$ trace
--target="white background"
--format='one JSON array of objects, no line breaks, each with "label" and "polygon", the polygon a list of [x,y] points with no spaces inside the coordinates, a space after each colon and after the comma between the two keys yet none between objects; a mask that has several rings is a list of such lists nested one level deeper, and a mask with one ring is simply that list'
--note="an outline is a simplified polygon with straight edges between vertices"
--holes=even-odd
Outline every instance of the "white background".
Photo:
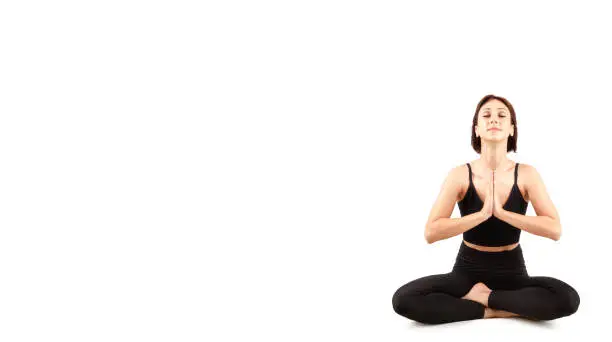
[{"label": "white background", "polygon": [[[612,24],[602,2],[577,2],[403,1],[28,1],[2,2],[0,12],[0,341],[225,341],[248,340],[297,341],[403,341],[422,334],[431,340],[480,337],[499,340],[538,335],[566,340],[608,330],[609,288],[606,281],[610,258],[609,179],[611,55],[608,42]],[[523,232],[521,239],[529,274],[554,276],[574,286],[581,296],[581,306],[575,315],[540,324],[511,319],[476,320],[429,327],[411,322],[392,311],[391,298],[397,288],[418,277],[450,271],[462,237],[458,236],[429,245],[423,238],[424,224],[446,174],[451,168],[479,157],[470,146],[471,121],[478,99],[490,93],[509,98],[517,113],[518,150],[507,157],[536,166],[560,215],[564,233],[558,242]],[[527,215],[535,215],[530,203]]]}]

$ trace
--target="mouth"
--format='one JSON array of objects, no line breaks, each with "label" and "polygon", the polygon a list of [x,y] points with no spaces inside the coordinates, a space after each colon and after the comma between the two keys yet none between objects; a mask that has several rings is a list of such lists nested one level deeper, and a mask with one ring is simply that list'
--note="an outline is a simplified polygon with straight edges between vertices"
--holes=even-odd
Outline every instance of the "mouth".
[{"label": "mouth", "polygon": [[500,131],[500,129],[496,128],[493,128],[489,129],[489,131]]}]

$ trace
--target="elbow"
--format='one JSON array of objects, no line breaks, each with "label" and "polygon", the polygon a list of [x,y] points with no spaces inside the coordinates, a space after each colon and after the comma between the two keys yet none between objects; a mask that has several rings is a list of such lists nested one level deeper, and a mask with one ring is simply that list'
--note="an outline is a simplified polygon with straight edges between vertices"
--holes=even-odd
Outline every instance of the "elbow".
[{"label": "elbow", "polygon": [[560,223],[557,223],[556,227],[555,225],[555,229],[553,229],[552,240],[557,241],[559,241],[562,234],[562,231]]},{"label": "elbow", "polygon": [[435,242],[436,240],[434,237],[432,229],[430,227],[426,227],[424,236],[427,243],[427,244],[431,244]]}]

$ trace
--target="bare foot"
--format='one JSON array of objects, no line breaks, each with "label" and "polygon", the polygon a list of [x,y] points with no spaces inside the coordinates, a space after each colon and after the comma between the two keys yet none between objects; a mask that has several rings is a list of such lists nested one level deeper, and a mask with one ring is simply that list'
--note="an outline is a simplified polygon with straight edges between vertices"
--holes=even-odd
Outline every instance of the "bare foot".
[{"label": "bare foot", "polygon": [[520,316],[518,314],[502,310],[495,310],[495,315],[496,317],[507,318],[512,317],[516,317]]},{"label": "bare foot", "polygon": [[483,317],[484,318],[501,318],[518,317],[519,315],[514,313],[502,310],[498,310],[492,309],[488,307],[485,307],[485,313]]},{"label": "bare foot", "polygon": [[466,295],[461,298],[466,299],[474,301],[480,303],[486,307],[488,307],[488,300],[489,296],[492,291],[491,289],[487,287],[484,283],[480,282],[475,284],[472,288]]}]

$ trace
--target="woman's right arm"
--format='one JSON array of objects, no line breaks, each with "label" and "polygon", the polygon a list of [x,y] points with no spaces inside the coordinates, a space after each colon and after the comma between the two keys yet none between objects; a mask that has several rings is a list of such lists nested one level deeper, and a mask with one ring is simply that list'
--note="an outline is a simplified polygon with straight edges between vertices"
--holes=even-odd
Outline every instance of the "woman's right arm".
[{"label": "woman's right arm", "polygon": [[463,175],[462,166],[457,166],[448,173],[442,185],[438,196],[432,208],[427,221],[425,231],[425,239],[429,244],[461,234],[466,231],[485,221],[488,218],[480,211],[458,218],[450,218],[459,195],[461,191],[461,183],[458,179]]}]

